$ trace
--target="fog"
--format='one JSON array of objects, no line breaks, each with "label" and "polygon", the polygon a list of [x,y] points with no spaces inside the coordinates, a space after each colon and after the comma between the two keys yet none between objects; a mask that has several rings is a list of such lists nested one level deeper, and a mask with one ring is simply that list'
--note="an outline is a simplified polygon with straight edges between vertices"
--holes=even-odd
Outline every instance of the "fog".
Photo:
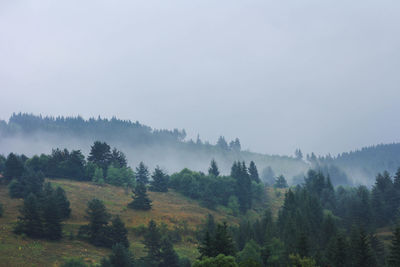
[{"label": "fog", "polygon": [[[296,148],[320,154],[334,154],[368,145],[400,141],[400,128],[397,117],[400,112],[399,98],[400,36],[400,3],[396,1],[235,1],[49,1],[0,1],[0,119],[8,119],[13,112],[29,112],[46,115],[81,115],[85,118],[100,116],[136,120],[155,128],[184,128],[193,139],[199,134],[202,139],[214,142],[221,134],[230,139],[240,137],[243,147],[257,152],[272,154],[292,154]],[[38,151],[48,153],[51,148],[38,145]]]}]

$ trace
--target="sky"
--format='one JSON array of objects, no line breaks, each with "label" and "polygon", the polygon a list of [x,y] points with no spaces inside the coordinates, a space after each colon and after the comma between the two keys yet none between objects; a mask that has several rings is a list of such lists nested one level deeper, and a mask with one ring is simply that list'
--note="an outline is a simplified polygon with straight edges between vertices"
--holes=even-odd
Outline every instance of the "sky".
[{"label": "sky", "polygon": [[180,1],[151,0],[137,1],[94,1],[15,0],[0,2],[0,119],[7,120],[14,111],[46,115],[80,115],[84,117],[116,117],[140,122],[155,128],[184,128],[194,140],[199,133],[201,139],[214,143],[221,134],[229,140],[239,136],[244,149],[271,154],[292,154],[297,147],[306,153],[335,154],[374,144],[400,142],[400,126],[398,117],[400,113],[400,2],[385,0],[376,1],[362,0],[344,1],[332,0],[274,1],[202,0]]}]

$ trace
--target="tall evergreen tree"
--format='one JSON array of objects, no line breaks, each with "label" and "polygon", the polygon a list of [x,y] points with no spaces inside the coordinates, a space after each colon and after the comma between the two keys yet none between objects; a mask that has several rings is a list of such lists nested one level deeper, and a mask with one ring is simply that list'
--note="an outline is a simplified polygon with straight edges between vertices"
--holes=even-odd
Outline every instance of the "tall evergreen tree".
[{"label": "tall evergreen tree", "polygon": [[152,202],[149,198],[147,194],[146,186],[141,182],[136,183],[136,187],[132,190],[133,194],[132,196],[133,200],[128,205],[129,208],[140,210],[150,210],[151,208],[151,202]]},{"label": "tall evergreen tree", "polygon": [[287,182],[284,176],[282,175],[281,175],[277,177],[275,181],[274,187],[277,188],[287,188],[288,186]]},{"label": "tall evergreen tree", "polygon": [[234,256],[236,252],[232,237],[228,231],[227,225],[225,221],[223,224],[218,224],[217,227],[214,239],[214,245],[215,255],[222,254],[229,256],[229,255]]},{"label": "tall evergreen tree", "polygon": [[112,240],[113,245],[118,244],[120,244],[128,248],[129,246],[129,242],[127,236],[128,231],[127,230],[124,223],[123,222],[118,215],[112,220],[111,230],[111,234]]},{"label": "tall evergreen tree", "polygon": [[255,161],[251,161],[249,167],[248,172],[249,170],[250,179],[255,182],[258,183],[260,183],[260,180],[257,168],[254,162]]},{"label": "tall evergreen tree", "polygon": [[18,156],[13,153],[10,153],[7,157],[5,164],[4,177],[9,181],[12,179],[16,179],[21,178],[24,171],[24,165],[23,163]]},{"label": "tall evergreen tree", "polygon": [[126,247],[125,245],[118,243],[119,244],[115,244],[112,248],[112,252],[108,259],[104,258],[103,259],[101,263],[101,267],[134,267],[135,265],[134,257]]},{"label": "tall evergreen tree", "polygon": [[136,167],[136,179],[138,183],[141,183],[145,185],[149,183],[149,172],[147,166],[142,162],[140,162],[138,167]]},{"label": "tall evergreen tree", "polygon": [[159,264],[158,267],[180,267],[179,261],[179,257],[175,251],[171,242],[168,238],[163,238],[161,241],[160,255],[160,259],[161,259]]},{"label": "tall evergreen tree", "polygon": [[308,239],[307,235],[303,232],[301,232],[299,237],[297,247],[298,252],[301,257],[308,257],[309,255],[309,246]]},{"label": "tall evergreen tree", "polygon": [[111,162],[114,166],[119,168],[123,168],[127,167],[127,160],[125,154],[121,151],[120,151],[115,148],[114,148],[111,153]]},{"label": "tall evergreen tree", "polygon": [[53,240],[57,240],[61,239],[62,235],[62,229],[61,222],[62,220],[59,208],[57,204],[54,192],[52,192],[52,193],[46,196],[45,199],[46,200],[43,204],[43,222],[44,234],[47,239]]},{"label": "tall evergreen tree", "polygon": [[209,169],[208,170],[208,174],[210,175],[214,175],[212,176],[218,177],[220,173],[216,162],[214,159],[212,159],[210,165]]},{"label": "tall evergreen tree", "polygon": [[151,191],[158,192],[168,192],[168,182],[169,178],[167,174],[165,174],[161,168],[157,166],[154,171],[152,175],[152,181],[150,182],[150,186],[149,190]]},{"label": "tall evergreen tree", "polygon": [[156,266],[160,263],[161,259],[161,235],[159,229],[156,224],[155,221],[151,220],[148,225],[148,227],[146,233],[145,233],[143,242],[145,246],[145,250],[147,251],[147,255],[145,258],[145,262],[146,262],[148,266]]},{"label": "tall evergreen tree", "polygon": [[214,241],[211,236],[209,231],[207,230],[205,233],[205,234],[199,245],[198,249],[200,254],[200,259],[204,257],[213,257],[215,254]]},{"label": "tall evergreen tree", "polygon": [[329,255],[330,263],[332,263],[333,267],[341,267],[348,266],[348,259],[347,254],[348,248],[346,240],[343,236],[342,234],[337,234],[333,239],[330,246],[329,251]]},{"label": "tall evergreen tree", "polygon": [[24,201],[22,208],[20,210],[21,216],[18,217],[18,221],[15,230],[16,233],[25,233],[28,237],[39,238],[43,237],[43,224],[42,219],[40,213],[39,203],[37,197],[31,193]]},{"label": "tall evergreen tree", "polygon": [[231,170],[231,175],[236,181],[236,194],[238,198],[241,213],[245,212],[252,207],[252,199],[251,184],[251,180],[246,167],[245,163],[238,162],[234,162],[232,167]]},{"label": "tall evergreen tree", "polygon": [[91,150],[88,159],[89,162],[92,162],[96,164],[103,169],[103,173],[104,172],[108,169],[107,168],[111,162],[112,157],[111,150],[110,146],[106,143],[105,142],[95,141],[93,145],[91,146]]},{"label": "tall evergreen tree", "polygon": [[394,231],[390,248],[390,253],[388,259],[388,265],[392,267],[399,266],[400,266],[400,226],[397,226]]},{"label": "tall evergreen tree", "polygon": [[88,216],[89,221],[88,230],[89,237],[89,241],[94,244],[100,246],[107,246],[105,239],[106,239],[105,234],[104,228],[108,225],[109,220],[111,216],[107,211],[105,206],[101,200],[95,198],[88,202],[88,206],[86,211]]},{"label": "tall evergreen tree", "polygon": [[376,262],[375,262],[369,239],[366,233],[363,229],[360,229],[358,237],[355,244],[356,245],[353,249],[354,253],[355,267],[376,266]]},{"label": "tall evergreen tree", "polygon": [[62,219],[68,219],[70,216],[71,212],[70,203],[68,199],[67,198],[65,191],[61,187],[57,187],[57,188],[55,191],[55,202],[56,202]]}]

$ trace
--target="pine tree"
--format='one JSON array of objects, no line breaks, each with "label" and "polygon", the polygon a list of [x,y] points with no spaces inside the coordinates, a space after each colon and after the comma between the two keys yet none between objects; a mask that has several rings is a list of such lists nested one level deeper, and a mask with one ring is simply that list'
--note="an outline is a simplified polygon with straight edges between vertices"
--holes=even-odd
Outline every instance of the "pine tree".
[{"label": "pine tree", "polygon": [[164,238],[161,242],[161,247],[160,256],[161,260],[158,266],[159,267],[180,267],[179,261],[179,257],[175,251],[171,242],[168,238]]},{"label": "pine tree", "polygon": [[211,257],[215,256],[214,242],[211,235],[210,236],[210,232],[207,230],[202,241],[201,242],[198,248],[200,255],[200,259],[204,257]]},{"label": "pine tree", "polygon": [[112,157],[111,153],[110,149],[111,150],[110,146],[106,143],[105,142],[95,141],[93,145],[91,146],[91,150],[88,159],[89,162],[92,162],[96,164],[100,167],[101,167],[103,171],[104,173],[107,169],[107,168],[111,162]]},{"label": "pine tree", "polygon": [[250,209],[252,206],[251,180],[247,171],[247,169],[245,163],[238,162],[234,162],[232,167],[231,170],[231,177],[233,177],[236,181],[236,194],[238,198],[241,213],[245,213],[248,209]]},{"label": "pine tree", "polygon": [[277,188],[287,188],[288,186],[287,182],[284,176],[282,175],[281,175],[277,177],[275,181],[274,187]]},{"label": "pine tree", "polygon": [[234,244],[231,236],[228,231],[226,222],[222,223],[224,224],[218,224],[216,231],[215,236],[213,239],[214,241],[214,245],[215,255],[222,254],[229,256],[229,255],[234,256],[236,252]]},{"label": "pine tree", "polygon": [[302,232],[299,237],[297,247],[298,252],[301,257],[308,257],[309,255],[309,248],[308,239],[307,235],[303,232]]},{"label": "pine tree", "polygon": [[388,258],[388,262],[389,266],[394,266],[392,267],[399,266],[400,266],[400,226],[397,226],[394,231],[390,248],[390,253]]},{"label": "pine tree", "polygon": [[148,228],[144,236],[144,238],[143,242],[145,246],[146,252],[147,250],[147,255],[145,258],[145,262],[150,266],[157,266],[159,263],[161,259],[161,235],[159,230],[155,222],[156,221],[151,220],[148,225]]},{"label": "pine tree", "polygon": [[127,160],[125,155],[122,151],[116,150],[118,149],[114,148],[111,153],[111,161],[112,165],[113,165],[119,168],[123,168],[127,167]]},{"label": "pine tree", "polygon": [[138,183],[141,183],[145,185],[148,184],[149,180],[149,172],[147,166],[142,162],[140,162],[138,167],[136,169],[136,179]]},{"label": "pine tree", "polygon": [[69,199],[68,201],[65,191],[61,187],[57,187],[56,191],[55,192],[55,201],[57,204],[58,208],[60,212],[60,215],[62,219],[68,219],[70,216],[71,211]]},{"label": "pine tree", "polygon": [[18,156],[13,153],[10,153],[7,157],[5,164],[4,177],[9,181],[12,179],[17,179],[21,178],[24,171],[24,167],[23,163],[18,157]]},{"label": "pine tree", "polygon": [[115,244],[112,248],[112,253],[109,257],[108,259],[104,258],[103,259],[101,263],[101,267],[131,267],[135,266],[134,263],[134,258],[133,256],[126,247],[122,244],[118,243],[119,244]]},{"label": "pine tree", "polygon": [[44,234],[47,239],[53,240],[57,240],[61,239],[62,235],[62,230],[61,221],[62,221],[58,206],[56,201],[54,191],[53,192],[49,192],[49,196],[48,194],[45,198],[46,201],[43,203],[43,222]]},{"label": "pine tree", "polygon": [[260,180],[257,168],[254,162],[255,161],[251,161],[249,167],[248,172],[249,170],[250,179],[255,182],[258,183],[260,183]]},{"label": "pine tree", "polygon": [[146,187],[142,182],[138,182],[136,186],[132,191],[133,193],[132,197],[133,201],[128,204],[128,207],[133,209],[140,210],[150,210],[151,208],[151,201],[148,197]]},{"label": "pine tree", "polygon": [[208,170],[208,174],[211,176],[212,175],[216,177],[218,177],[220,173],[216,162],[214,159],[212,159],[210,165],[209,169]]},{"label": "pine tree", "polygon": [[127,234],[128,232],[123,222],[118,215],[112,220],[111,231],[112,242],[115,246],[115,244],[120,244],[128,248],[129,246],[129,242],[127,238]]},{"label": "pine tree", "polygon": [[21,215],[18,219],[17,225],[15,231],[17,233],[25,233],[28,237],[39,238],[43,237],[43,226],[42,219],[40,215],[40,210],[39,203],[36,196],[31,193],[24,201],[22,208],[20,210]]},{"label": "pine tree", "polygon": [[359,232],[358,239],[356,243],[356,247],[354,249],[355,253],[354,258],[355,256],[355,267],[376,266],[376,261],[375,263],[374,258],[370,243],[370,242],[367,235],[363,229],[362,228]]},{"label": "pine tree", "polygon": [[151,181],[149,190],[151,191],[158,192],[168,192],[168,175],[165,174],[160,167],[157,166],[154,171],[152,177],[153,180]]},{"label": "pine tree", "polygon": [[347,266],[347,253],[348,247],[345,238],[340,234],[338,234],[332,241],[329,251],[329,256],[330,260],[334,267],[340,267]]},{"label": "pine tree", "polygon": [[104,233],[104,229],[108,223],[110,218],[110,214],[106,211],[106,207],[104,206],[103,202],[95,198],[88,202],[88,207],[86,211],[88,216],[89,222],[89,226],[88,224],[89,230],[89,238],[90,242],[96,245],[102,246],[106,245]]}]

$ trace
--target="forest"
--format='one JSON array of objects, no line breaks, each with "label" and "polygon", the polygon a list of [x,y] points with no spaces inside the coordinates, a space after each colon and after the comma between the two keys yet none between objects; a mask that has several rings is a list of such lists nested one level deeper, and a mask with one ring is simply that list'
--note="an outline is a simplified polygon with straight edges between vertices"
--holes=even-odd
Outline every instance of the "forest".
[{"label": "forest", "polygon": [[[221,175],[217,161],[211,160],[207,174],[186,168],[170,175],[160,167],[150,170],[142,161],[134,169],[129,166],[124,153],[105,142],[97,141],[92,144],[89,155],[85,156],[80,150],[54,149],[50,155],[43,154],[30,157],[13,153],[0,157],[1,186],[7,186],[9,196],[14,199],[24,199],[12,232],[16,235],[23,235],[31,239],[61,241],[68,238],[63,228],[71,213],[70,201],[63,188],[51,185],[59,178],[92,183],[100,188],[108,184],[131,191],[131,200],[125,208],[147,212],[154,207],[148,192],[166,192],[172,190],[198,202],[210,211],[222,206],[237,221],[216,220],[210,213],[193,233],[199,255],[193,260],[180,256],[173,247],[183,241],[181,233],[168,229],[151,219],[137,237],[144,246],[146,254],[140,258],[133,254],[128,237],[129,230],[120,216],[110,214],[103,201],[94,198],[87,202],[86,213],[87,223],[79,227],[75,238],[98,247],[103,247],[111,251],[100,262],[89,264],[103,266],[305,266],[400,266],[400,227],[399,223],[400,191],[400,168],[393,174],[386,171],[377,174],[374,185],[370,188],[365,186],[334,186],[329,175],[322,169],[309,169],[302,182],[290,187],[283,175],[275,176],[273,183],[267,184],[261,179],[256,165],[252,160],[248,165],[242,161],[233,161],[229,175]],[[274,215],[268,204],[272,197],[264,190],[273,187],[276,194],[284,193],[283,204]],[[61,266],[87,266],[83,259],[73,258],[64,262]],[[378,235],[384,228],[392,232],[389,241]],[[2,205],[0,211],[8,208]]]}]

